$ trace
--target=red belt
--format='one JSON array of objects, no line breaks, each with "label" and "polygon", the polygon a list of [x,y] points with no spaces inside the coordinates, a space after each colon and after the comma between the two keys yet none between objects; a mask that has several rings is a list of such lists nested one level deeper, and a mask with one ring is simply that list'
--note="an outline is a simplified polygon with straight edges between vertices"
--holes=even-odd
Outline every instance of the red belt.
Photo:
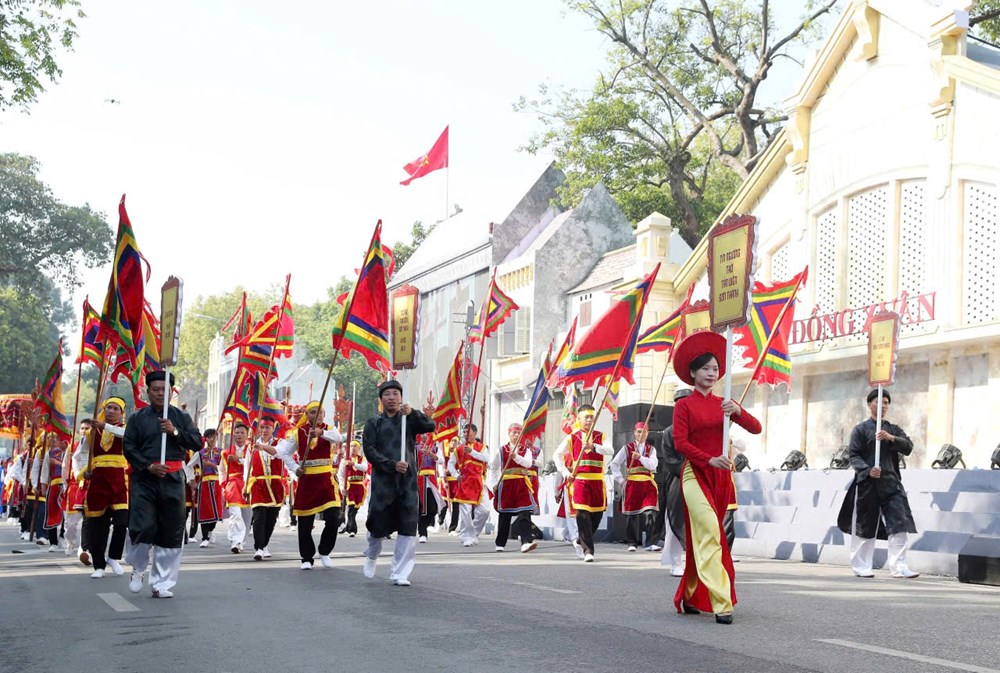
[{"label": "red belt", "polygon": [[185,464],[184,461],[176,460],[166,461],[165,464],[167,468],[167,472],[171,473],[179,471],[183,469]]}]

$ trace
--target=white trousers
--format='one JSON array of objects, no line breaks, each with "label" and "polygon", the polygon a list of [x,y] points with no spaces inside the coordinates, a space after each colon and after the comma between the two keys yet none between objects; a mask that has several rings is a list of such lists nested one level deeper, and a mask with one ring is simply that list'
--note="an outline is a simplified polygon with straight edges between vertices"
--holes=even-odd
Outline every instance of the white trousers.
[{"label": "white trousers", "polygon": [[570,517],[561,520],[564,522],[564,535],[563,539],[570,542],[576,541],[579,537],[578,528],[575,517]]},{"label": "white trousers", "polygon": [[459,528],[459,535],[460,539],[463,543],[477,540],[479,536],[483,531],[489,516],[488,510],[482,504],[472,505],[464,503],[460,505]]},{"label": "white trousers", "polygon": [[[417,538],[413,536],[396,535],[395,545],[390,575],[390,580],[407,580],[412,572],[415,564]],[[367,537],[368,545],[364,555],[370,559],[376,559],[382,552],[383,538],[375,538],[368,532]]]},{"label": "white trousers", "polygon": [[686,552],[680,540],[668,528],[664,548],[661,557],[661,566],[670,566],[672,574],[683,573],[686,563]]},{"label": "white trousers", "polygon": [[149,584],[150,588],[158,591],[169,590],[177,584],[181,562],[183,548],[164,548],[146,543],[133,544],[125,560],[132,566],[134,572],[144,573],[150,563],[150,556],[152,556],[152,568],[150,573]]},{"label": "white trousers", "polygon": [[229,506],[229,511],[227,536],[231,546],[237,546],[242,545],[251,526],[252,516],[252,509],[233,506]]},{"label": "white trousers", "polygon": [[[873,560],[875,545],[875,539],[852,536],[850,553],[852,569],[856,574],[867,574],[872,572]],[[907,533],[903,532],[889,535],[888,540],[888,557],[886,567],[893,573],[905,573],[910,572],[906,563],[906,553],[908,546],[908,540]]]},{"label": "white trousers", "polygon": [[79,548],[80,544],[80,536],[83,517],[83,513],[77,510],[73,510],[66,513],[64,517],[64,524],[65,538],[68,548]]}]

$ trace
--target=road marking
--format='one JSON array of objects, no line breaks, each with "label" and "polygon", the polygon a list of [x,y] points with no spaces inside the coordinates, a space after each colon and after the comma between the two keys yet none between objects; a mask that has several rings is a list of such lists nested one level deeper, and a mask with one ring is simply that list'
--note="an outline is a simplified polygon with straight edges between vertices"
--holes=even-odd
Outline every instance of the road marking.
[{"label": "road marking", "polygon": [[529,588],[561,594],[578,594],[582,593],[581,591],[561,589],[547,586],[524,582],[505,580],[499,578],[489,577],[475,577],[479,579],[526,587]]},{"label": "road marking", "polygon": [[1000,670],[991,668],[973,665],[891,649],[877,646],[867,645],[839,639],[816,639],[820,642],[842,646],[854,649],[866,651],[910,660],[974,673],[1000,673]]},{"label": "road marking", "polygon": [[63,570],[68,573],[75,574],[79,574],[80,567],[78,565],[67,562],[59,563],[59,567]]},{"label": "road marking", "polygon": [[117,612],[131,612],[140,611],[140,609],[131,603],[118,593],[100,593],[96,595]]}]

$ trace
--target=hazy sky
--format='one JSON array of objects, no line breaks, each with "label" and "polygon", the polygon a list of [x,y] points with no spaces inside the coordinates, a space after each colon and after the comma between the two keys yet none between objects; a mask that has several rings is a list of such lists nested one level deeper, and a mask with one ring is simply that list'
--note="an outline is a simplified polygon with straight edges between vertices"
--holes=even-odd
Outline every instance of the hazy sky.
[{"label": "hazy sky", "polygon": [[[151,263],[153,304],[158,307],[159,287],[170,273],[185,279],[187,301],[239,285],[264,290],[292,272],[292,300],[309,303],[358,266],[377,218],[383,219],[385,241],[407,240],[413,221],[433,222],[445,212],[445,173],[440,171],[404,187],[402,165],[426,152],[447,123],[451,126],[450,198],[484,223],[503,217],[551,160],[517,151],[541,127],[534,115],[511,110],[518,97],[534,95],[540,82],[589,88],[603,63],[607,44],[582,16],[567,14],[558,0],[510,0],[490,3],[447,0],[361,2],[185,1],[152,3],[121,0],[86,0],[75,51],[60,58],[65,75],[29,110],[0,113],[0,150],[35,155],[43,164],[42,178],[65,203],[89,202],[117,225],[116,205],[123,192],[141,250]],[[74,300],[89,292],[93,304],[104,300],[108,268],[89,274]]]}]

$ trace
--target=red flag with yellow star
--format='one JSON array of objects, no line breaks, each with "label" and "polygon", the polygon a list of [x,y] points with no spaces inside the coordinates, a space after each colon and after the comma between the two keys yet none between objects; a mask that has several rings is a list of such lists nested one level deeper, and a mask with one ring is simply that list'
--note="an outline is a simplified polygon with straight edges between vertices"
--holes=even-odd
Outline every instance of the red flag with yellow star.
[{"label": "red flag with yellow star", "polygon": [[449,127],[446,127],[428,153],[407,164],[403,167],[409,177],[399,184],[408,186],[412,180],[422,177],[436,170],[448,167],[449,151],[448,143]]}]

